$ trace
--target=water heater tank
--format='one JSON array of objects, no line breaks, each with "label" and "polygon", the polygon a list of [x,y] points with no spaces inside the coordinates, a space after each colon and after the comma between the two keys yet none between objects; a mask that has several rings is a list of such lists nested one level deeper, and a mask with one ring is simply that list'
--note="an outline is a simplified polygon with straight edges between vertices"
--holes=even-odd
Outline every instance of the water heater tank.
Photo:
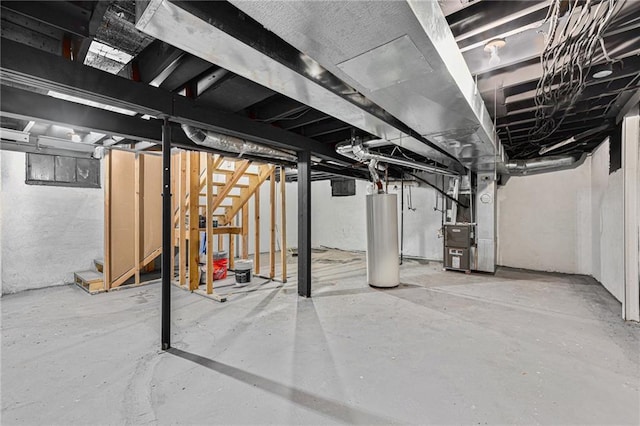
[{"label": "water heater tank", "polygon": [[366,198],[367,230],[367,277],[369,285],[376,287],[395,287],[399,285],[399,264],[398,231],[397,198],[396,194],[368,194]]}]

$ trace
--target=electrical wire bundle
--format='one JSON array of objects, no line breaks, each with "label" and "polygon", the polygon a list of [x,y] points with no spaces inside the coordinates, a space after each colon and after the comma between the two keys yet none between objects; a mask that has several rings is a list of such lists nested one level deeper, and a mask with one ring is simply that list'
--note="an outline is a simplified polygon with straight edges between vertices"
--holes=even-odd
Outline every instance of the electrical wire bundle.
[{"label": "electrical wire bundle", "polygon": [[[541,57],[543,72],[536,89],[535,101],[536,109],[536,125],[529,133],[529,142],[538,142],[550,136],[560,127],[586,86],[586,80],[590,73],[596,47],[603,44],[602,37],[623,1],[615,0],[552,0],[545,22],[549,22],[549,30]],[[557,117],[561,110],[563,115]],[[566,17],[562,17],[566,10]]]}]

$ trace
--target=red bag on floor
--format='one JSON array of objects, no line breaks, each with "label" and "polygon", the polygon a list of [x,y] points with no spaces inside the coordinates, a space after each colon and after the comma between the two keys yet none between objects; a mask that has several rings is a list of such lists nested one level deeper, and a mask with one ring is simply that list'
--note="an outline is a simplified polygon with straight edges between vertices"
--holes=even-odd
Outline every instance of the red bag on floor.
[{"label": "red bag on floor", "polygon": [[214,259],[213,266],[214,264],[213,271],[213,279],[215,280],[219,280],[223,279],[227,277],[227,266],[228,262],[227,258],[223,258],[221,259]]}]

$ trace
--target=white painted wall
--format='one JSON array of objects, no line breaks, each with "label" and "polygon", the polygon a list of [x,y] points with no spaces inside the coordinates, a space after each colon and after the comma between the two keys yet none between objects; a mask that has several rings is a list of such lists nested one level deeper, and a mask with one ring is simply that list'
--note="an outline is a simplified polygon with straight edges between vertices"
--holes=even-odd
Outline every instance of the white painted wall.
[{"label": "white painted wall", "polygon": [[94,258],[102,257],[104,224],[103,206],[104,200],[103,189],[25,185],[25,153],[0,151],[1,185],[1,213],[2,294],[73,282],[73,272],[90,268]]},{"label": "white painted wall", "polygon": [[[356,185],[356,195],[347,197],[332,197],[330,181],[312,182],[312,245],[316,247],[323,246],[348,250],[366,251],[366,231],[365,198],[367,191],[368,182],[357,180]],[[435,191],[429,188],[412,188],[412,204],[416,211],[410,211],[405,208],[404,225],[404,255],[409,256],[437,260],[442,260],[442,239],[438,237],[438,231],[441,226],[441,213],[434,210],[436,195]],[[400,227],[400,188],[389,187],[389,193],[398,193],[398,218]],[[405,188],[405,207],[409,189]]]},{"label": "white painted wall", "polygon": [[593,237],[592,254],[593,262],[592,275],[621,302],[624,289],[624,248],[622,243],[624,239],[623,212],[623,174],[621,169],[609,175],[609,143],[607,139],[592,155],[592,233]]},{"label": "white painted wall", "polygon": [[506,185],[498,188],[498,264],[503,266],[568,273],[591,274],[592,246],[591,162],[589,158],[584,164],[575,169],[522,177],[511,177]]}]

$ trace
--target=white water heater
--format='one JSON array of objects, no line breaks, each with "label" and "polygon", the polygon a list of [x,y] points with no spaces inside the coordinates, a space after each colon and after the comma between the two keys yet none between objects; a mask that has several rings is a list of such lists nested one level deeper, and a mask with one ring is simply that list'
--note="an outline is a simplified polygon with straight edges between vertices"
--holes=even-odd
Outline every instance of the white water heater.
[{"label": "white water heater", "polygon": [[368,194],[366,198],[367,232],[367,279],[370,286],[387,288],[399,286],[399,261],[397,196],[393,194]]}]

